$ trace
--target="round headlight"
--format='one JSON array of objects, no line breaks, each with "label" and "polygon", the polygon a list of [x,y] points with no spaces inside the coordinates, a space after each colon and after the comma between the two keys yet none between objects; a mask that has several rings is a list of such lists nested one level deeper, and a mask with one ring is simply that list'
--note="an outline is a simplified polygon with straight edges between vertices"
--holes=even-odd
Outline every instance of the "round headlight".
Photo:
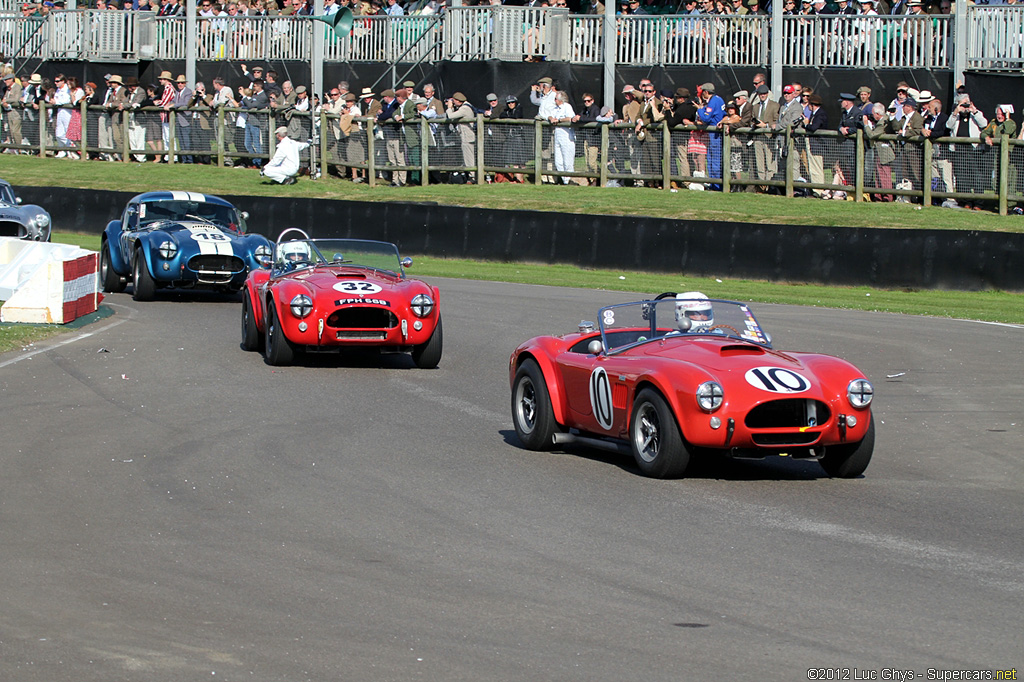
[{"label": "round headlight", "polygon": [[434,303],[430,297],[424,294],[419,294],[412,299],[410,306],[414,314],[419,317],[426,317],[430,315],[434,306]]},{"label": "round headlight", "polygon": [[47,227],[50,223],[50,218],[47,214],[43,213],[37,215],[35,219],[36,224],[40,227]]},{"label": "round headlight", "polygon": [[716,410],[722,405],[724,398],[724,391],[719,383],[712,381],[701,383],[696,392],[696,396],[698,404],[704,411],[712,411]]},{"label": "round headlight", "polygon": [[863,408],[868,406],[871,402],[873,398],[873,388],[870,382],[865,379],[856,379],[848,384],[847,395],[848,399],[851,405],[856,408]]},{"label": "round headlight", "polygon": [[309,315],[313,309],[313,304],[310,297],[302,294],[295,296],[290,303],[291,313],[298,318],[303,318]]},{"label": "round headlight", "polygon": [[168,260],[174,257],[177,252],[177,247],[175,243],[169,240],[166,240],[159,244],[158,250],[161,257]]}]

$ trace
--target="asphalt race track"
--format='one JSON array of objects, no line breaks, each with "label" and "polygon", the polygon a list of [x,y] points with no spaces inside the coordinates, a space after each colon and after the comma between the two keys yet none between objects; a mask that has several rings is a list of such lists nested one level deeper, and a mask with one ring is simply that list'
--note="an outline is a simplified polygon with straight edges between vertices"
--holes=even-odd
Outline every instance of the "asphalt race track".
[{"label": "asphalt race track", "polygon": [[3,682],[485,680],[808,680],[808,668],[849,668],[811,673],[810,679],[900,679],[908,669],[929,680],[928,671],[1023,669],[1024,659],[1024,327],[781,306],[754,307],[779,348],[831,352],[859,365],[876,386],[877,448],[864,478],[832,481],[811,461],[705,462],[686,480],[660,481],[640,477],[628,457],[584,449],[538,454],[520,448],[511,426],[507,364],[512,347],[534,334],[570,332],[605,303],[630,300],[628,294],[463,281],[441,281],[446,350],[438,371],[417,371],[407,356],[314,356],[298,367],[274,369],[239,348],[239,301],[198,294],[136,304],[124,293],[106,299],[117,314],[35,349],[0,355],[0,678]]}]

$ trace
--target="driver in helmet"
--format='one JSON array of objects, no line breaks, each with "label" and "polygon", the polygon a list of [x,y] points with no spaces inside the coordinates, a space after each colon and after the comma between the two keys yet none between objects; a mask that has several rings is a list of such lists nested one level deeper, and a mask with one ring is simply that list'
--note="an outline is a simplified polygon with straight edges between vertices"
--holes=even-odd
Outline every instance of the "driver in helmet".
[{"label": "driver in helmet", "polygon": [[280,246],[281,255],[285,265],[290,268],[294,268],[303,263],[307,263],[311,261],[309,246],[305,243],[301,241],[289,241]]},{"label": "driver in helmet", "polygon": [[676,306],[675,313],[677,328],[683,332],[699,332],[706,331],[714,325],[713,307],[707,296],[700,292],[687,292],[676,295]]}]

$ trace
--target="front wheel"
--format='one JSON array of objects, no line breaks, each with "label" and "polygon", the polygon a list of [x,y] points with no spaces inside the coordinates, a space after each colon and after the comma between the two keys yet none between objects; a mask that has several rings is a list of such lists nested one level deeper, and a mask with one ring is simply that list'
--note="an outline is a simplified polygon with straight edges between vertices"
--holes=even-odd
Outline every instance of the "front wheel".
[{"label": "front wheel", "polygon": [[553,412],[550,397],[543,374],[538,364],[533,359],[527,359],[517,370],[513,384],[511,406],[515,432],[525,447],[531,450],[546,450],[553,447],[553,436],[558,427]]},{"label": "front wheel", "polygon": [[874,419],[872,418],[864,438],[859,442],[825,447],[825,452],[819,462],[822,467],[829,476],[841,478],[853,478],[862,474],[870,462],[873,452],[875,437]]},{"label": "front wheel", "polygon": [[112,268],[112,256],[110,250],[110,244],[108,240],[102,245],[100,260],[100,274],[103,290],[109,293],[121,293],[126,287],[126,281]]},{"label": "front wheel", "polygon": [[293,362],[295,354],[295,347],[285,336],[283,329],[281,329],[273,300],[269,300],[267,307],[265,326],[265,363],[275,366],[289,365]]},{"label": "front wheel", "polygon": [[256,323],[250,296],[247,288],[243,293],[241,328],[241,345],[244,351],[255,351],[260,350],[261,338]]},{"label": "front wheel", "polygon": [[133,267],[133,299],[137,301],[151,301],[155,296],[155,283],[147,265],[141,248],[136,250]]},{"label": "front wheel", "polygon": [[441,319],[439,315],[436,327],[427,342],[414,347],[411,354],[414,362],[419,369],[432,369],[437,367],[442,356],[443,342],[443,335]]},{"label": "front wheel", "polygon": [[676,478],[683,475],[689,463],[690,453],[682,437],[676,418],[662,396],[652,389],[643,389],[634,401],[629,430],[631,447],[636,463],[644,475],[656,478]]}]

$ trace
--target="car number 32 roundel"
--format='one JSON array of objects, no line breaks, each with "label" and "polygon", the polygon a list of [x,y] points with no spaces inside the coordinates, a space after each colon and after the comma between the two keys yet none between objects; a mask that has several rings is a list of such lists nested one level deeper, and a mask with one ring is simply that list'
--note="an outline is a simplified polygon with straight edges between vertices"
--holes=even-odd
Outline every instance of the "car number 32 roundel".
[{"label": "car number 32 roundel", "polygon": [[756,388],[775,393],[798,393],[808,390],[811,384],[805,377],[791,370],[777,367],[757,367],[747,371],[744,376],[747,383]]},{"label": "car number 32 roundel", "polygon": [[333,288],[340,292],[357,294],[359,295],[377,293],[382,291],[382,287],[374,283],[361,280],[344,280],[334,284]]}]

